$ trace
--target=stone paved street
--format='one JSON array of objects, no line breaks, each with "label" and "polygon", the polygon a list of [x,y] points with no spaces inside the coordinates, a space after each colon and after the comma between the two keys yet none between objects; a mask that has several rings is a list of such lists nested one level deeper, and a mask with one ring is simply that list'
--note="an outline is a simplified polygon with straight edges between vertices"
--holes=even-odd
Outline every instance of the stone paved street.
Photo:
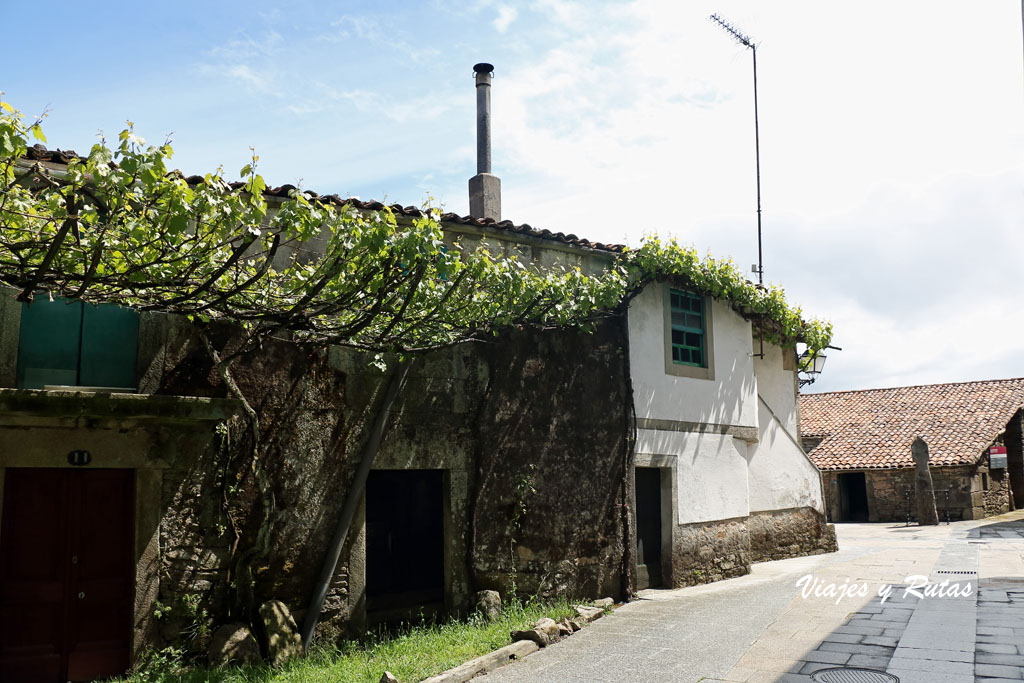
[{"label": "stone paved street", "polygon": [[[624,606],[568,639],[484,677],[486,683],[655,680],[715,683],[807,683],[815,670],[836,666],[855,666],[888,670],[905,683],[998,683],[1024,680],[1024,510],[994,518],[929,527],[882,524],[843,524],[836,527],[840,545],[839,553],[758,564],[748,576],[694,588],[644,591],[639,600]],[[863,584],[865,592],[839,600],[823,596],[803,597],[796,582],[810,573],[819,587]],[[948,580],[946,595],[929,597],[916,574],[933,586]],[[883,602],[877,591],[887,584],[893,590]],[[950,596],[951,587],[971,594]],[[907,589],[927,595],[920,599]]]}]

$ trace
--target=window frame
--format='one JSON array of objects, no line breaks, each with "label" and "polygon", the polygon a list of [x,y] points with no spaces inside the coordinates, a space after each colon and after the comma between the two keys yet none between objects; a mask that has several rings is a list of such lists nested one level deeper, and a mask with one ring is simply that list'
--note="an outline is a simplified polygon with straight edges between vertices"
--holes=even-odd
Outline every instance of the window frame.
[{"label": "window frame", "polygon": [[[709,296],[703,296],[683,288],[664,285],[662,298],[665,372],[670,375],[697,379],[714,380],[714,374],[713,303],[713,298]],[[673,291],[701,298],[703,302],[703,309],[702,313],[704,329],[703,334],[703,358],[704,364],[701,366],[673,361],[672,324],[672,307],[671,296]]]}]

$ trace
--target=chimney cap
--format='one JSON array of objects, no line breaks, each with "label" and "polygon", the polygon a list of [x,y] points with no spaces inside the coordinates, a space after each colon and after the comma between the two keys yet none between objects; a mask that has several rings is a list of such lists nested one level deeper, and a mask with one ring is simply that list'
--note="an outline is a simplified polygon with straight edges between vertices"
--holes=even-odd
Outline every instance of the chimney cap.
[{"label": "chimney cap", "polygon": [[493,65],[488,63],[478,63],[473,66],[473,71],[479,74],[488,73],[492,73],[494,69]]}]

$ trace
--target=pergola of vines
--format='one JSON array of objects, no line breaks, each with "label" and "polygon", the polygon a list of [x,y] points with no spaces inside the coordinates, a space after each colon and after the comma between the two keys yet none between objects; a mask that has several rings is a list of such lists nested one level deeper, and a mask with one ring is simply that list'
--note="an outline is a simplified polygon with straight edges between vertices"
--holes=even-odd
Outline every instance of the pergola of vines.
[{"label": "pergola of vines", "polygon": [[[746,280],[732,262],[699,257],[696,250],[648,237],[638,249],[626,249],[603,274],[586,275],[576,268],[536,269],[481,248],[470,251],[446,244],[438,212],[428,208],[411,221],[399,221],[390,209],[367,212],[353,206],[322,201],[296,188],[284,201],[267,203],[265,181],[256,171],[257,156],[239,172],[244,182],[231,185],[217,172],[193,183],[166,165],[173,152],[170,144],[148,145],[128,127],[113,146],[97,142],[86,156],[73,156],[59,171],[25,160],[30,138],[45,140],[39,119],[30,124],[8,104],[0,101],[0,281],[21,290],[20,299],[31,301],[37,292],[187,315],[199,324],[215,319],[240,323],[253,345],[266,336],[286,334],[290,339],[348,346],[371,351],[417,352],[487,337],[513,326],[565,327],[582,325],[619,309],[648,282],[668,278],[682,281],[698,291],[726,300],[763,329],[766,338],[779,344],[806,343],[812,352],[828,345],[832,326],[803,319],[801,309],[789,307],[780,288],[761,288]],[[327,236],[323,250],[304,250],[300,247],[321,235]]]}]

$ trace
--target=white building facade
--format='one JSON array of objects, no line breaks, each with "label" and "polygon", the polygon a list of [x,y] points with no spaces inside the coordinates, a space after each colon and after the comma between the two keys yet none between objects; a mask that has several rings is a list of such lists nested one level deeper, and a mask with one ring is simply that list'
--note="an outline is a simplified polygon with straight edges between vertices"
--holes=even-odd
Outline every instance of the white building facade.
[{"label": "white building facade", "polygon": [[795,349],[764,343],[763,348],[751,323],[733,309],[730,303],[699,295],[668,283],[653,283],[632,301],[628,313],[630,372],[636,412],[635,477],[638,585],[682,586],[748,573],[751,562],[836,550],[834,531],[825,522],[820,473],[800,446]]}]

